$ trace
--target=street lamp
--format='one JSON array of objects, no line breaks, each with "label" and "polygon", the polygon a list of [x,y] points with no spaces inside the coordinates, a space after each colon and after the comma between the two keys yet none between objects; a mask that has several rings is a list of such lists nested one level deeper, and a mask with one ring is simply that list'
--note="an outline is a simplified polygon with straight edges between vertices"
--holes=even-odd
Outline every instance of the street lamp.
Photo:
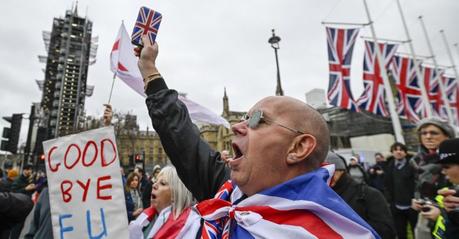
[{"label": "street lamp", "polygon": [[272,45],[270,46],[274,49],[276,62],[277,72],[277,78],[276,95],[279,96],[283,96],[284,94],[281,86],[280,75],[279,65],[278,58],[277,50],[279,49],[279,43],[281,39],[280,37],[275,35],[275,31],[276,30],[272,29],[272,35],[269,39],[268,42]]}]

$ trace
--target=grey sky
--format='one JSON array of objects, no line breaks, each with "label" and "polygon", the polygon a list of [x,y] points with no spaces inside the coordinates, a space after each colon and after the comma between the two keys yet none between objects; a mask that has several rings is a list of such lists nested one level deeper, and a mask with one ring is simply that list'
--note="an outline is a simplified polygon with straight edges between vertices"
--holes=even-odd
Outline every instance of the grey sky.
[{"label": "grey sky", "polygon": [[[128,31],[132,32],[132,26],[140,6],[146,6],[163,13],[163,18],[157,39],[160,49],[157,66],[170,87],[188,93],[189,98],[221,114],[223,89],[226,85],[231,110],[246,110],[262,97],[274,94],[276,71],[273,50],[267,42],[273,27],[282,39],[279,53],[282,84],[285,94],[304,100],[304,93],[314,88],[328,88],[328,68],[325,32],[321,21],[358,22],[367,22],[362,0],[325,0],[321,1],[301,0],[268,1],[264,0],[211,0],[191,1],[161,0],[153,1],[125,0],[115,1],[101,0],[97,1],[81,0],[78,8],[80,15],[87,15],[93,22],[93,34],[99,36],[99,47],[97,55],[97,63],[89,68],[88,84],[95,85],[94,95],[86,100],[86,110],[89,115],[101,115],[103,110],[102,104],[107,101],[112,77],[109,67],[109,54],[122,19]],[[45,50],[41,32],[51,30],[53,17],[61,17],[73,4],[71,0],[27,1],[22,0],[7,0],[1,2],[0,15],[0,82],[0,117],[19,112],[29,113],[32,102],[39,102],[42,98],[34,79],[44,79],[44,65],[38,62],[37,55],[45,55]],[[457,29],[459,0],[401,0],[416,52],[420,55],[429,55],[417,16],[423,14],[439,64],[451,65],[439,32],[443,28],[451,45],[459,41],[459,33]],[[395,0],[368,0],[378,37],[402,40],[406,39]],[[112,103],[116,110],[137,114],[142,130],[151,125],[143,99],[120,81],[116,81]],[[363,40],[359,38],[354,49],[352,76],[352,88],[355,99],[360,96],[363,84],[361,79],[363,52],[362,46]],[[25,119],[20,141],[24,143],[28,123]],[[368,27],[361,29],[360,36],[370,36],[370,31]],[[455,61],[459,62],[458,51],[451,47]],[[408,52],[408,46],[401,46],[399,51]],[[0,128],[8,125],[4,120],[0,120]]]}]

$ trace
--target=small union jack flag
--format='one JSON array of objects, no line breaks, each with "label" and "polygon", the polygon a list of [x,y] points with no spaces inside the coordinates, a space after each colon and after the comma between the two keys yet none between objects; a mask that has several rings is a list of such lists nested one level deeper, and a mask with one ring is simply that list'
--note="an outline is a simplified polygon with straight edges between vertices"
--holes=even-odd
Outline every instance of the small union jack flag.
[{"label": "small union jack flag", "polygon": [[364,86],[364,91],[357,101],[357,103],[361,109],[386,117],[389,115],[385,102],[385,90],[382,77],[382,70],[386,71],[398,47],[398,44],[378,43],[377,46],[378,46],[383,58],[384,69],[381,70],[379,62],[376,52],[375,43],[371,41],[365,41],[365,49],[363,78]]},{"label": "small union jack flag", "polygon": [[396,86],[398,91],[397,102],[397,111],[400,116],[409,120],[415,122],[419,121],[420,119],[418,110],[422,107],[422,95],[421,90],[415,69],[415,65],[413,59],[406,57],[395,55],[392,62],[392,76],[394,77]]},{"label": "small union jack flag", "polygon": [[146,7],[141,7],[133,30],[132,37],[132,43],[138,46],[142,46],[141,37],[144,35],[148,35],[151,43],[153,44],[156,38],[158,31],[162,18],[162,14]]},{"label": "small union jack flag", "polygon": [[329,67],[330,72],[329,77],[329,85],[327,95],[330,104],[338,107],[355,111],[359,111],[352,94],[350,87],[350,71],[352,55],[354,44],[359,31],[359,29],[345,29],[331,28],[327,27],[326,30],[327,35]]}]

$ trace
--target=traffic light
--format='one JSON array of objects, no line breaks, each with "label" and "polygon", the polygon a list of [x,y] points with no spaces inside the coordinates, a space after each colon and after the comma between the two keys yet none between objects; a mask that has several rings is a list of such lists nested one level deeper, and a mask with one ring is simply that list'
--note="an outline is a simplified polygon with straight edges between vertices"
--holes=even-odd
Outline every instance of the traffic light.
[{"label": "traffic light", "polygon": [[136,154],[135,157],[135,161],[140,161],[141,159],[141,155],[140,154]]},{"label": "traffic light", "polygon": [[8,151],[14,154],[18,153],[17,152],[19,140],[20,130],[21,129],[22,117],[23,114],[13,114],[12,116],[8,117],[4,117],[2,118],[12,124],[10,128],[6,127],[3,128],[3,133],[2,137],[6,139],[1,141],[1,150]]}]

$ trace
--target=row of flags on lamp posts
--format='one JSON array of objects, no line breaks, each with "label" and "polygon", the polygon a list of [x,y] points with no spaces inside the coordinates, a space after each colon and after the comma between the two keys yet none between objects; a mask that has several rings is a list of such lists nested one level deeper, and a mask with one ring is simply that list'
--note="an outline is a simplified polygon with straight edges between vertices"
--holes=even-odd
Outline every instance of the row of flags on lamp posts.
[{"label": "row of flags on lamp posts", "polygon": [[[418,79],[416,72],[414,59],[397,54],[398,44],[386,43],[364,40],[365,52],[363,66],[363,75],[364,91],[357,100],[353,96],[350,87],[350,75],[352,55],[354,44],[358,35],[359,29],[345,29],[326,27],[330,76],[327,97],[331,105],[357,112],[363,110],[379,115],[387,117],[389,113],[386,103],[386,96],[381,71],[385,71],[392,76],[397,91],[396,98],[396,110],[400,117],[415,123],[423,118],[427,117],[427,111],[425,107],[431,107],[433,116],[448,119],[447,112],[447,103],[451,109],[455,126],[459,126],[458,120],[459,116],[459,86],[457,78],[447,76],[444,69],[437,69],[424,65],[419,64],[423,79]],[[385,69],[380,69],[380,65],[376,56],[376,45],[380,50]],[[421,90],[421,84],[424,84],[428,97],[428,103],[424,105]],[[440,79],[445,87],[447,102],[443,102],[442,93],[439,86]]]}]

